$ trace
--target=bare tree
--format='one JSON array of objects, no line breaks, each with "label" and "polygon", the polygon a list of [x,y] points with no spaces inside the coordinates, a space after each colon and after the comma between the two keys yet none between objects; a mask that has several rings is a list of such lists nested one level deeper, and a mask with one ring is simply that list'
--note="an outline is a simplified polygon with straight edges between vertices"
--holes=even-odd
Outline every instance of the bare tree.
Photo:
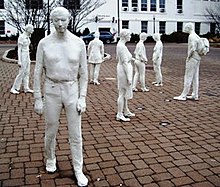
[{"label": "bare tree", "polygon": [[[46,29],[48,24],[47,25],[48,18],[47,20],[48,10],[48,4],[43,1],[43,4],[42,9],[35,8],[27,9],[26,4],[26,0],[9,0],[5,1],[5,9],[6,11],[2,13],[2,15],[8,24],[16,28],[19,32],[23,32],[24,29],[26,24],[31,24],[35,27],[33,28],[42,28]],[[53,9],[57,4],[56,1],[50,1],[49,6],[49,10]]]},{"label": "bare tree", "polygon": [[[54,7],[63,5],[64,0],[49,0],[49,7],[47,1],[43,0],[43,5],[41,9],[36,8],[28,9],[27,10],[26,4],[26,0],[9,0],[5,1],[5,10],[6,10],[1,16],[5,19],[8,24],[16,28],[19,32],[23,32],[24,29],[26,24],[31,24],[36,28],[42,28],[47,29],[48,23],[48,15]],[[93,20],[85,19],[89,14],[107,2],[104,0],[80,0],[80,6],[76,7],[72,6],[68,7],[66,7],[71,13],[72,18],[71,20],[70,27],[70,31],[74,33],[81,27],[89,22],[91,22],[95,21],[94,17]],[[49,12],[48,13],[48,8],[49,8]],[[73,2],[75,1],[70,1]]]},{"label": "bare tree", "polygon": [[89,14],[100,7],[107,2],[104,0],[81,0],[80,2],[80,6],[78,7],[65,7],[71,12],[72,18],[70,25],[70,28],[71,32],[75,33],[84,25],[90,22],[95,22],[95,18],[90,19],[86,18]]},{"label": "bare tree", "polygon": [[217,6],[212,7],[208,7],[205,9],[206,13],[205,18],[206,16],[206,19],[214,23],[215,23],[216,27],[216,29],[219,33],[220,31],[220,10],[219,12],[220,8],[220,4],[219,3],[215,5]]}]

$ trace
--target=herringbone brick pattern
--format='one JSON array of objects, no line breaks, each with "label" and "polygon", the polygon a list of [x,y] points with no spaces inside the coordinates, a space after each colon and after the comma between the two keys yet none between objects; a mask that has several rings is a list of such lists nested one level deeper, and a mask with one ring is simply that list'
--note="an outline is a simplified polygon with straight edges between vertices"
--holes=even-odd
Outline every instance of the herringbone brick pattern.
[{"label": "herringbone brick pattern", "polygon": [[[146,74],[146,81],[150,89],[149,93],[135,92],[133,99],[129,101],[129,108],[137,115],[128,122],[115,121],[117,93],[115,49],[115,44],[105,46],[106,52],[112,55],[112,59],[103,63],[101,67],[100,76],[101,85],[88,85],[87,110],[83,117],[82,124],[84,151],[84,170],[89,180],[89,187],[110,187],[114,186],[131,187],[171,187],[175,186],[194,187],[220,187],[220,81],[219,77],[220,67],[220,48],[211,48],[209,54],[202,59],[200,70],[200,101],[173,101],[173,97],[178,95],[182,92],[187,44],[164,44],[164,52],[162,69],[164,81],[164,87],[155,87],[150,84],[154,79],[154,73],[151,68],[151,57],[154,44],[146,44],[149,62]],[[53,187],[64,187],[77,186],[72,169],[65,113],[62,112],[57,140],[57,155],[58,171],[53,174],[46,174],[44,166],[44,118],[34,113],[33,108],[34,99],[32,94],[12,95],[9,91],[17,73],[17,64],[0,61],[0,186],[5,187],[10,186]],[[129,48],[133,54],[135,44],[128,44]],[[31,67],[31,84],[32,86],[34,63]],[[1,54],[7,48],[1,48]]]}]

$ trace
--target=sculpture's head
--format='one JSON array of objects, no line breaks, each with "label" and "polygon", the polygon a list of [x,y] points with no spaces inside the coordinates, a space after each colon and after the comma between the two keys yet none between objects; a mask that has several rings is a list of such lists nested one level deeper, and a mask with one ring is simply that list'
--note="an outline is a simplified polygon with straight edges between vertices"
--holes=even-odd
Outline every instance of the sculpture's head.
[{"label": "sculpture's head", "polygon": [[96,38],[99,38],[100,36],[100,34],[97,30],[94,34],[95,39]]},{"label": "sculpture's head", "polygon": [[51,17],[53,23],[56,30],[56,31],[61,33],[65,32],[68,26],[70,19],[71,16],[69,11],[66,8],[62,7],[56,7],[55,9],[51,11],[50,17]]},{"label": "sculpture's head", "polygon": [[127,41],[125,42],[130,41],[131,37],[131,31],[128,29],[122,29],[120,35],[120,37],[121,39]]},{"label": "sculpture's head", "polygon": [[29,34],[32,34],[34,32],[34,28],[33,25],[29,24],[28,23],[25,27],[25,32]]},{"label": "sculpture's head", "polygon": [[160,41],[161,35],[162,34],[156,33],[154,34],[152,35],[154,36],[152,36],[155,41]]},{"label": "sculpture's head", "polygon": [[186,23],[186,25],[184,27],[184,32],[189,33],[194,30],[194,26],[193,23],[189,22],[190,23]]},{"label": "sculpture's head", "polygon": [[144,32],[142,32],[139,36],[140,40],[145,41],[147,39],[148,35]]}]

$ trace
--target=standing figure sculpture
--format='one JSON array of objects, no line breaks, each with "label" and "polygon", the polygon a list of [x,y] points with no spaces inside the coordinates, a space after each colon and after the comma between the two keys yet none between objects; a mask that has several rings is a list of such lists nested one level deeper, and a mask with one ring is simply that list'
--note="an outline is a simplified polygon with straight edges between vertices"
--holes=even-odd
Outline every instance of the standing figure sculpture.
[{"label": "standing figure sculpture", "polygon": [[[207,39],[205,39],[206,45],[203,47],[206,48],[202,52],[202,54],[199,51],[204,49],[199,49],[204,45],[197,43],[199,42],[201,38],[195,33],[194,28],[192,23],[187,23],[184,28],[184,32],[189,33],[188,40],[188,55],[186,61],[185,73],[184,80],[184,87],[182,92],[180,96],[173,97],[176,101],[177,100],[185,101],[186,99],[197,100],[199,99],[198,91],[199,89],[199,68],[201,59],[201,55],[204,55],[209,51],[209,43]],[[187,96],[190,90],[191,84],[193,84],[193,90],[191,95]]]},{"label": "standing figure sculpture", "polygon": [[[88,180],[83,172],[83,151],[82,144],[81,121],[81,115],[86,109],[86,99],[88,79],[87,63],[86,48],[84,42],[79,38],[67,30],[70,19],[70,13],[65,7],[56,7],[51,13],[51,18],[55,28],[55,32],[42,39],[39,43],[37,50],[35,71],[34,74],[34,90],[35,106],[34,106],[36,113],[41,114],[44,112],[46,125],[45,132],[45,140],[46,170],[49,172],[56,172],[56,157],[55,153],[56,141],[56,135],[58,130],[60,114],[63,106],[65,110],[68,124],[69,141],[71,152],[73,165],[77,182],[79,186],[85,186],[88,184]],[[41,79],[43,71],[45,73],[44,92],[44,103],[43,105],[41,90]]]},{"label": "standing figure sculpture", "polygon": [[117,45],[116,50],[117,68],[117,78],[119,95],[117,101],[118,111],[116,116],[116,120],[129,121],[130,121],[130,117],[136,116],[135,115],[135,114],[130,112],[129,108],[128,107],[128,99],[132,99],[133,95],[132,86],[133,69],[132,64],[132,56],[125,44],[126,44],[126,42],[130,41],[131,35],[131,34],[130,30],[124,29],[123,29],[120,34],[120,39]]},{"label": "standing figure sculpture", "polygon": [[161,65],[162,61],[163,49],[163,45],[161,39],[161,35],[159,33],[155,33],[154,35],[153,33],[153,38],[156,43],[153,50],[153,56],[152,58],[153,64],[156,80],[157,81],[151,83],[156,86],[161,86],[163,85],[162,80]]},{"label": "standing figure sculpture", "polygon": [[138,91],[137,86],[138,81],[140,81],[141,86],[141,90],[144,92],[149,91],[148,87],[147,89],[145,83],[145,65],[147,64],[148,60],[146,56],[146,51],[145,47],[144,42],[147,38],[147,34],[145,33],[141,33],[139,37],[140,37],[140,39],[136,46],[134,53],[135,55],[135,59],[134,63],[135,67],[135,73],[133,81],[133,91]]},{"label": "standing figure sculpture", "polygon": [[100,35],[100,34],[97,30],[94,35],[96,37],[89,43],[88,48],[88,61],[90,65],[89,64],[90,72],[90,83],[93,83],[94,85],[98,85],[100,84],[98,80],[100,68],[104,58],[104,46],[103,42],[99,39]]},{"label": "standing figure sculpture", "polygon": [[25,93],[30,92],[28,93],[33,93],[33,90],[29,88],[29,83],[30,65],[31,61],[30,60],[29,46],[31,42],[30,39],[30,37],[34,30],[33,26],[30,24],[29,24],[25,26],[25,31],[19,36],[18,41],[18,50],[17,55],[18,53],[18,58],[19,72],[15,79],[14,83],[10,91],[13,94],[19,94],[20,92],[22,82],[23,84],[23,88]]}]

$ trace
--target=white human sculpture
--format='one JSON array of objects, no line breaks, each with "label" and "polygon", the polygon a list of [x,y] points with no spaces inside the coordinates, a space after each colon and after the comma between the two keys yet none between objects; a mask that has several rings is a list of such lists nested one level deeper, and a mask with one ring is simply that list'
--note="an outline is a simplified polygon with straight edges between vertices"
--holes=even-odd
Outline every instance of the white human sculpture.
[{"label": "white human sculpture", "polygon": [[[51,18],[55,28],[55,32],[44,38],[40,41],[37,50],[35,71],[34,74],[34,92],[35,104],[34,108],[37,114],[42,114],[44,111],[46,124],[45,133],[45,140],[46,170],[49,172],[56,172],[56,158],[55,154],[56,136],[58,130],[60,113],[63,107],[64,107],[66,113],[68,124],[69,141],[71,150],[72,160],[76,178],[79,186],[85,186],[88,184],[88,180],[83,172],[83,154],[82,145],[81,122],[81,115],[86,109],[86,102],[85,102],[87,91],[88,78],[87,63],[86,48],[84,42],[79,38],[67,30],[67,28],[70,18],[70,14],[68,10],[63,7],[56,7],[51,13]],[[43,72],[45,73],[44,94],[44,103],[43,105],[41,90],[41,77]]]},{"label": "white human sculpture", "polygon": [[88,48],[88,59],[90,71],[90,83],[93,83],[94,85],[98,85],[100,84],[98,80],[100,68],[104,58],[104,46],[103,42],[99,39],[100,35],[100,34],[97,30],[94,35],[96,37],[89,43]]},{"label": "white human sculpture", "polygon": [[131,35],[131,34],[130,30],[126,29],[122,29],[121,33],[120,34],[120,39],[117,45],[116,50],[117,68],[117,73],[118,89],[119,93],[117,101],[118,111],[116,116],[116,120],[129,121],[130,121],[130,117],[136,116],[135,115],[135,114],[130,112],[129,108],[128,107],[128,99],[132,99],[133,95],[132,86],[133,69],[132,64],[132,56],[125,44],[126,44],[126,42],[130,41]]},{"label": "white human sculpture", "polygon": [[[198,43],[200,37],[195,33],[194,28],[192,23],[187,23],[184,28],[184,32],[189,33],[188,42],[188,55],[186,61],[185,73],[184,80],[184,87],[182,92],[180,96],[178,96],[174,97],[175,100],[179,100],[184,101],[187,99],[198,100],[199,96],[198,94],[199,84],[199,69],[201,58],[201,57],[197,51]],[[191,84],[193,84],[193,90],[191,95],[187,96],[190,90]]]},{"label": "white human sculpture", "polygon": [[30,24],[29,24],[25,26],[25,31],[19,36],[18,41],[18,50],[17,55],[18,53],[18,58],[19,72],[15,79],[14,83],[10,91],[13,94],[19,94],[20,92],[22,81],[23,83],[23,88],[25,93],[30,92],[28,93],[33,93],[33,90],[29,88],[29,82],[30,66],[31,60],[30,62],[29,46],[31,42],[30,39],[30,37],[34,30],[33,26]]},{"label": "white human sculpture", "polygon": [[139,37],[140,39],[136,46],[134,53],[135,55],[135,59],[134,63],[135,67],[135,72],[133,82],[133,91],[138,91],[137,86],[138,81],[140,81],[141,86],[141,90],[144,92],[149,91],[149,90],[145,85],[145,65],[147,64],[148,60],[146,55],[146,51],[145,47],[144,42],[147,38],[147,34],[145,33],[141,33]]},{"label": "white human sculpture", "polygon": [[162,42],[160,38],[161,38],[159,33],[155,33],[154,35],[153,33],[153,38],[156,42],[156,43],[153,50],[153,56],[152,58],[153,64],[156,80],[157,81],[151,83],[156,86],[161,86],[163,85],[162,80],[161,66],[162,60],[163,50],[163,46]]}]

